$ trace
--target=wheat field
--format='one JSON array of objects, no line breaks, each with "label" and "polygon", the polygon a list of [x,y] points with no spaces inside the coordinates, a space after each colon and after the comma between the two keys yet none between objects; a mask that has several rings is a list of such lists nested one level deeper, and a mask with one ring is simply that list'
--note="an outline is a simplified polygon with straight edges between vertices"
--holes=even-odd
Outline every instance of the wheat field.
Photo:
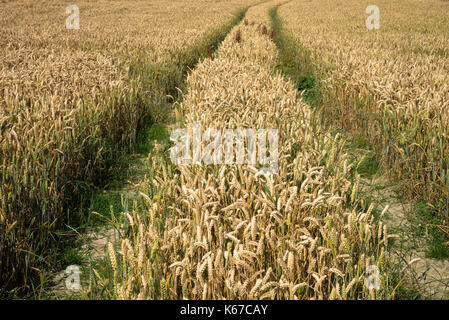
[{"label": "wheat field", "polygon": [[316,67],[315,73],[323,80],[320,84],[324,93],[321,102],[324,116],[330,119],[338,119],[339,125],[355,132],[365,134],[370,141],[382,149],[382,160],[397,179],[407,181],[406,192],[411,197],[436,204],[438,213],[446,223],[442,228],[448,233],[449,209],[447,198],[449,190],[448,152],[449,88],[448,76],[449,72],[449,36],[448,3],[440,0],[424,1],[419,0],[405,1],[375,1],[380,10],[380,29],[373,32],[367,32],[364,22],[366,4],[358,1],[331,1],[321,0],[312,2],[302,1],[293,1],[280,8],[279,13],[291,35],[309,54]]},{"label": "wheat field", "polygon": [[[82,286],[76,290],[77,298],[93,299],[246,300],[360,300],[423,297],[418,280],[408,273],[416,259],[398,261],[398,242],[407,237],[423,237],[393,228],[388,216],[397,204],[372,196],[376,188],[366,189],[368,179],[363,167],[368,156],[375,154],[381,185],[394,184],[400,204],[410,207],[423,203],[431,209],[432,220],[418,221],[437,230],[443,247],[449,247],[449,126],[448,2],[439,0],[377,0],[375,4],[380,8],[380,29],[368,30],[365,24],[367,3],[353,0],[230,0],[130,0],[75,1],[80,13],[79,29],[66,29],[69,2],[15,0],[0,3],[0,241],[0,297],[41,297],[43,292],[52,291],[55,283],[43,281],[69,260],[59,261],[67,241],[75,243],[92,217],[103,215],[91,209],[97,195],[105,193],[124,167],[136,165],[126,155],[139,153],[146,166],[126,193],[136,195],[128,201],[120,190],[122,206],[118,209],[111,203],[104,205],[111,215],[101,227],[118,235],[107,239],[98,260],[83,263]],[[201,126],[198,148],[206,151],[213,135],[230,130],[251,130],[259,132],[276,132],[276,142],[268,142],[271,157],[252,162],[237,151],[228,159],[226,146],[214,148],[214,162],[225,152],[225,162],[208,163],[202,150],[197,161],[173,161],[179,129],[190,135],[195,150],[197,124]],[[143,132],[163,126],[170,138],[139,140]],[[438,296],[448,298],[449,274],[443,274]],[[267,159],[275,160],[275,172],[267,171]],[[86,256],[91,254],[85,245],[74,248]],[[364,150],[351,147],[359,140],[366,141]],[[377,283],[373,287],[371,270],[376,270]],[[239,146],[250,150],[249,137]],[[141,143],[151,146],[139,152]]]},{"label": "wheat field", "polygon": [[106,170],[116,158],[119,150],[129,149],[135,142],[137,129],[143,120],[151,121],[152,111],[165,101],[167,92],[197,53],[188,51],[205,33],[226,23],[237,10],[252,1],[222,1],[211,7],[208,1],[77,1],[81,15],[80,30],[67,30],[65,21],[67,17],[65,10],[70,3],[56,3],[52,1],[13,1],[1,4],[0,23],[2,27],[0,69],[0,157],[1,163],[0,218],[0,266],[1,282],[7,286],[14,283],[17,277],[25,277],[24,285],[29,286],[28,278],[37,275],[43,259],[40,255],[51,247],[49,242],[58,241],[53,233],[57,225],[61,226],[68,215],[76,215],[76,205],[90,184],[100,184],[107,174]]},{"label": "wheat field", "polygon": [[[163,152],[152,159],[151,180],[143,181],[141,195],[145,209],[132,211],[126,215],[130,236],[121,241],[116,254],[111,243],[109,249],[113,273],[112,298],[129,299],[357,299],[381,297],[389,298],[388,284],[381,292],[364,289],[365,270],[368,265],[383,266],[385,249],[389,235],[386,227],[374,222],[370,210],[360,212],[350,209],[350,204],[356,204],[357,179],[354,165],[342,151],[343,140],[337,136],[329,136],[318,130],[313,133],[310,123],[310,107],[300,100],[293,85],[275,70],[276,48],[270,38],[268,9],[281,1],[271,1],[249,9],[244,21],[233,29],[220,47],[215,58],[203,60],[187,78],[188,89],[176,111],[183,127],[199,120],[203,127],[224,128],[242,127],[247,128],[274,127],[279,129],[279,174],[269,178],[261,176],[258,169],[250,165],[183,166],[173,167],[164,157]],[[108,280],[97,274],[98,281],[103,284]]]}]

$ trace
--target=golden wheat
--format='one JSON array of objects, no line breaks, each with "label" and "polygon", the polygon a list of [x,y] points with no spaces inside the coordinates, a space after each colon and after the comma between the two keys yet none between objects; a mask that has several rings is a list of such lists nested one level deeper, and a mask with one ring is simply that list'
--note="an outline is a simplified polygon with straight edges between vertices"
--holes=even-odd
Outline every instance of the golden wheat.
[{"label": "golden wheat", "polygon": [[145,120],[157,116],[156,111],[175,89],[174,85],[198,55],[195,45],[211,30],[222,26],[231,19],[236,10],[255,2],[250,0],[216,1],[212,7],[207,0],[153,1],[80,1],[76,3],[80,10],[80,30],[67,30],[65,24],[67,3],[44,0],[39,1],[19,0],[0,4],[0,23],[2,27],[0,42],[0,247],[0,295],[8,278],[12,287],[14,277],[29,286],[29,275],[34,276],[44,260],[39,255],[47,250],[54,228],[61,225],[66,216],[70,217],[74,205],[80,205],[81,197],[90,184],[101,184],[106,170],[121,152],[134,144],[138,127]]},{"label": "golden wheat", "polygon": [[365,27],[365,19],[369,17],[365,12],[366,4],[353,0],[330,1],[326,0],[310,1],[300,0],[291,2],[279,8],[279,16],[298,45],[310,54],[310,62],[304,60],[304,64],[313,64],[315,76],[321,79],[317,90],[322,94],[320,101],[323,117],[328,121],[335,122],[358,135],[365,135],[369,141],[382,148],[383,162],[396,178],[405,181],[404,185],[410,196],[419,200],[432,203],[445,222],[449,225],[449,157],[449,111],[449,51],[449,26],[447,18],[449,3],[437,0],[376,1],[380,11],[380,30],[370,30]]},{"label": "golden wheat", "polygon": [[[143,209],[131,212],[140,216],[141,227],[130,227],[127,238],[121,241],[131,243],[148,264],[140,266],[133,263],[134,256],[122,250],[123,260],[122,273],[113,279],[122,285],[111,288],[111,297],[130,299],[142,298],[199,299],[340,299],[391,297],[385,285],[376,293],[364,287],[366,263],[381,266],[379,258],[387,243],[370,210],[364,213],[357,210],[356,184],[352,180],[356,173],[348,155],[343,153],[344,140],[339,136],[332,136],[310,124],[310,107],[299,98],[295,86],[275,71],[277,50],[268,33],[269,21],[268,10],[282,1],[270,1],[249,9],[244,21],[233,29],[221,45],[215,59],[206,58],[189,74],[187,82],[188,88],[177,111],[178,126],[190,128],[195,121],[200,121],[203,128],[277,128],[279,132],[279,172],[272,176],[261,176],[257,167],[248,164],[238,165],[172,165],[162,151],[152,157],[151,179],[141,184],[141,201]],[[132,290],[123,295],[120,288],[130,281]],[[144,283],[152,284],[152,290],[144,290]],[[138,239],[147,239],[144,245],[138,245]]]}]

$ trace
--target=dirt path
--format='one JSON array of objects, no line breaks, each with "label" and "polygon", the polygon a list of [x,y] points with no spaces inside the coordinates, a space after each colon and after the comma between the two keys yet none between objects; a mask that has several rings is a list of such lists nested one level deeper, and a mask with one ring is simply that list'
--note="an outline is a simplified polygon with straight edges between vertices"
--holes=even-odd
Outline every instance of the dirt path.
[{"label": "dirt path", "polygon": [[[87,289],[88,276],[83,274],[88,270],[91,269],[96,261],[100,261],[107,256],[108,248],[108,244],[112,243],[115,247],[120,237],[119,232],[111,223],[100,223],[87,228],[73,240],[81,245],[77,248],[79,256],[86,257],[82,265],[74,265],[80,268],[81,272],[80,277],[82,290]],[[134,200],[137,196],[139,184],[146,178],[148,172],[149,164],[148,157],[145,157],[141,154],[134,154],[129,156],[129,167],[127,171],[127,178],[126,182],[117,188],[104,190],[100,196],[106,199],[115,198],[120,198],[122,203],[125,207],[132,206]],[[72,299],[85,298],[76,290],[67,289],[66,280],[70,274],[65,269],[57,272],[52,275],[49,296],[50,299]],[[154,141],[147,141],[148,145],[152,145]],[[114,215],[119,216],[122,212],[115,212]],[[94,210],[92,214],[101,215]]]},{"label": "dirt path", "polygon": [[409,216],[414,214],[413,209],[414,205],[410,202],[405,202],[398,197],[397,185],[393,185],[384,177],[375,177],[371,179],[362,179],[361,186],[362,191],[374,198],[378,206],[382,208],[388,205],[388,209],[383,220],[390,231],[389,232],[397,235],[396,240],[390,250],[392,259],[402,266],[411,265],[408,267],[403,267],[418,287],[417,288],[424,299],[449,299],[449,260],[443,260],[430,258],[426,257],[426,239],[414,237],[412,230],[417,227],[413,225]]}]

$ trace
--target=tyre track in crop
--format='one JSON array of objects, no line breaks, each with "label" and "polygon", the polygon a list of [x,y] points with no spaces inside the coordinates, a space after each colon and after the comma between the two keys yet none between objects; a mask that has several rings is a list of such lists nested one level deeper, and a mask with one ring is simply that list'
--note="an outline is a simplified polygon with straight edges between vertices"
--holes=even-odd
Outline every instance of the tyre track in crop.
[{"label": "tyre track in crop", "polygon": [[[430,235],[427,231],[427,227],[415,218],[417,207],[413,202],[400,196],[401,192],[397,181],[392,181],[383,171],[372,176],[360,179],[360,195],[366,203],[374,203],[377,211],[384,211],[382,222],[397,238],[389,248],[390,258],[394,265],[390,271],[399,274],[398,283],[402,285],[406,282],[404,288],[395,287],[394,291],[407,290],[397,295],[408,299],[418,298],[431,299],[449,299],[449,260],[428,258],[426,252]],[[305,50],[283,26],[284,22],[278,14],[278,9],[290,1],[272,8],[270,12],[271,22],[275,32],[274,40],[281,54],[280,63],[278,68],[298,86],[298,90],[305,90],[303,96],[308,103],[314,106],[311,118],[319,120],[321,93],[314,86],[318,80],[313,63],[310,58],[310,53]],[[372,158],[372,150],[348,148],[348,152],[355,158],[361,160],[365,155]],[[417,229],[426,229],[422,232],[417,234]]]},{"label": "tyre track in crop", "polygon": [[[231,28],[242,20],[249,7],[239,9],[229,23],[206,34],[203,39],[186,50],[184,60],[180,61],[171,69],[160,69],[167,72],[168,81],[165,90],[168,96],[176,101],[158,107],[152,115],[154,124],[143,128],[141,133],[143,138],[138,147],[140,152],[129,155],[128,168],[122,180],[115,182],[114,187],[106,189],[95,197],[93,206],[89,208],[93,215],[99,218],[101,222],[88,227],[80,233],[74,230],[77,235],[74,241],[78,244],[76,248],[75,260],[80,261],[81,277],[81,290],[67,290],[66,285],[67,275],[65,271],[53,272],[46,276],[45,290],[35,294],[35,298],[42,299],[65,299],[104,298],[103,294],[96,292],[91,292],[90,289],[100,287],[97,283],[91,284],[96,274],[105,272],[106,267],[105,262],[111,252],[111,248],[116,246],[124,231],[122,227],[121,217],[134,208],[143,184],[149,179],[148,175],[151,170],[152,163],[151,159],[162,149],[168,147],[168,138],[167,131],[176,126],[174,122],[178,121],[173,106],[178,103],[188,72],[200,61],[206,57],[211,56],[229,32]],[[101,212],[95,212],[95,202],[100,202]],[[160,110],[163,106],[166,110]],[[155,70],[159,70],[156,65]]]}]

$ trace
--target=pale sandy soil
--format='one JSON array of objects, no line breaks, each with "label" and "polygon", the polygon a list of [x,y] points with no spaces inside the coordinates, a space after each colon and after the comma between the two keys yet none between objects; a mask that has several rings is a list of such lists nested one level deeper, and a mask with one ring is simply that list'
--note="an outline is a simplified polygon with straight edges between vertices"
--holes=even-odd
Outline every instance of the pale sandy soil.
[{"label": "pale sandy soil", "polygon": [[369,186],[375,185],[388,186],[386,178],[376,178],[371,181],[365,180],[362,184],[362,190],[368,192],[375,198],[379,200],[379,206],[383,209],[386,205],[390,205],[383,221],[387,224],[389,230],[397,235],[401,247],[394,246],[391,249],[392,254],[392,259],[404,263],[404,265],[411,263],[410,267],[406,268],[405,272],[409,272],[412,277],[417,282],[425,297],[431,299],[449,299],[449,260],[443,260],[428,258],[425,255],[425,239],[412,239],[412,235],[406,232],[411,227],[406,215],[412,208],[412,203],[400,203],[395,193],[393,186],[383,188],[376,190]]},{"label": "pale sandy soil", "polygon": [[[83,244],[80,249],[87,258],[88,267],[95,259],[106,257],[108,244],[110,242],[115,245],[118,243],[119,237],[118,231],[113,227],[109,225],[105,225],[99,228],[88,230],[84,233],[79,235],[76,240]],[[126,199],[132,199],[137,188],[137,184],[142,181],[147,171],[147,158],[139,155],[134,155],[129,165],[129,169],[130,175],[127,182],[117,190],[113,190],[103,191],[106,193],[118,193]],[[65,269],[57,272],[52,276],[52,286],[50,294],[50,298],[55,299],[69,299],[82,297],[78,292],[67,289],[66,280],[68,276]],[[86,280],[84,276],[80,275],[82,280]]]}]

